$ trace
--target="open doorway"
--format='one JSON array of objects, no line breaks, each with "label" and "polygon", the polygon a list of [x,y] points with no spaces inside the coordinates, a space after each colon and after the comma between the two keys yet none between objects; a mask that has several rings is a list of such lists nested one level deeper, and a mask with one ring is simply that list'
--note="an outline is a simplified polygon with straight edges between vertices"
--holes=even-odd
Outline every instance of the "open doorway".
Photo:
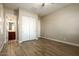
[{"label": "open doorway", "polygon": [[16,28],[15,30],[16,26],[15,23],[17,22],[14,21],[9,21],[8,24],[8,40],[15,40],[16,38]]},{"label": "open doorway", "polygon": [[16,38],[17,36],[16,37],[17,33],[17,24],[16,26],[17,22],[16,21],[17,19],[15,15],[11,15],[7,14],[5,20],[6,18],[6,26],[5,24],[6,28],[6,35],[7,41],[14,40],[18,39]]}]

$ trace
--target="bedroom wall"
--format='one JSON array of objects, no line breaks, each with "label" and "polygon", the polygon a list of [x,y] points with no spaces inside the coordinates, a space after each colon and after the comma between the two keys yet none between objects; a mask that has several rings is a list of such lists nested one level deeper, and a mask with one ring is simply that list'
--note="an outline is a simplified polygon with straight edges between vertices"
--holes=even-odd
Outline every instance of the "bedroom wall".
[{"label": "bedroom wall", "polygon": [[72,4],[72,5],[62,8],[61,9],[56,11],[53,13],[51,13],[51,14],[41,18],[41,37],[50,38],[54,40],[62,41],[66,42],[75,43],[73,44],[78,44],[79,46],[79,4]]},{"label": "bedroom wall", "polygon": [[4,43],[4,27],[3,29],[4,23],[3,12],[4,12],[3,9],[3,5],[1,3],[0,6],[0,52],[3,47]]}]

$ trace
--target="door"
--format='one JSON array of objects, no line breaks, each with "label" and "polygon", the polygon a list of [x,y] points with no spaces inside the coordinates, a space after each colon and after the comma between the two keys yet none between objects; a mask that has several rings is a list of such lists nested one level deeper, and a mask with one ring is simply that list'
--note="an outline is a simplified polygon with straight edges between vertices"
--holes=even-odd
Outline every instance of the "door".
[{"label": "door", "polygon": [[35,39],[36,39],[36,19],[35,19],[31,17],[29,19],[29,27],[30,33],[29,31],[30,39],[29,37],[30,40]]},{"label": "door", "polygon": [[36,19],[35,19],[31,17],[29,17],[23,16],[22,19],[22,41],[24,41],[36,39]]},{"label": "door", "polygon": [[25,17],[22,17],[22,39],[23,41],[28,40],[29,40],[29,18]]}]

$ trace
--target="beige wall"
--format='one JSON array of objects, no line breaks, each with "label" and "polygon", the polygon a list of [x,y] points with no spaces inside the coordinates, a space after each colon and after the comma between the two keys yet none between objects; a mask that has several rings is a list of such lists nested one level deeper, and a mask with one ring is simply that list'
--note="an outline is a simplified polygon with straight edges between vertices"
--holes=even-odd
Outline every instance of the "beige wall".
[{"label": "beige wall", "polygon": [[4,9],[5,15],[8,14],[13,14],[14,16],[15,13],[13,9],[9,8],[4,6]]},{"label": "beige wall", "polygon": [[68,42],[79,44],[79,4],[73,4],[69,6],[68,6],[57,11],[49,15],[42,18],[41,19],[41,35],[42,37],[51,38],[57,40]]},{"label": "beige wall", "polygon": [[40,23],[38,19],[38,15],[34,13],[28,11],[24,9],[19,8],[19,12],[18,25],[18,29],[19,33],[18,31],[19,37],[19,41],[22,41],[22,28],[21,30],[22,26],[21,28],[22,24],[22,17],[25,16],[29,17],[27,16],[35,18],[36,20],[36,25],[37,23],[36,28],[36,34],[38,38],[40,36],[39,31],[40,26],[39,28],[40,25],[38,24]]},{"label": "beige wall", "polygon": [[3,6],[4,5],[0,4],[0,52],[4,44],[4,33],[3,30],[4,32],[3,25],[4,27],[3,23],[4,24],[3,11]]}]

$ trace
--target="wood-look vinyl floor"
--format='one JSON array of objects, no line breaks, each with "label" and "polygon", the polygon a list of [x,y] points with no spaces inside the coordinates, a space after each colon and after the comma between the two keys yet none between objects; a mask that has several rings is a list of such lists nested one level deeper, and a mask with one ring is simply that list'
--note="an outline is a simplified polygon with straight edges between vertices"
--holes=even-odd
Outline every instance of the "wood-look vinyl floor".
[{"label": "wood-look vinyl floor", "polygon": [[40,40],[36,40],[26,41],[20,44],[18,42],[14,41],[10,41],[6,44],[5,45],[0,54],[2,56],[79,56],[79,47],[76,47],[74,46],[61,43],[50,40],[44,39],[38,39]]}]

